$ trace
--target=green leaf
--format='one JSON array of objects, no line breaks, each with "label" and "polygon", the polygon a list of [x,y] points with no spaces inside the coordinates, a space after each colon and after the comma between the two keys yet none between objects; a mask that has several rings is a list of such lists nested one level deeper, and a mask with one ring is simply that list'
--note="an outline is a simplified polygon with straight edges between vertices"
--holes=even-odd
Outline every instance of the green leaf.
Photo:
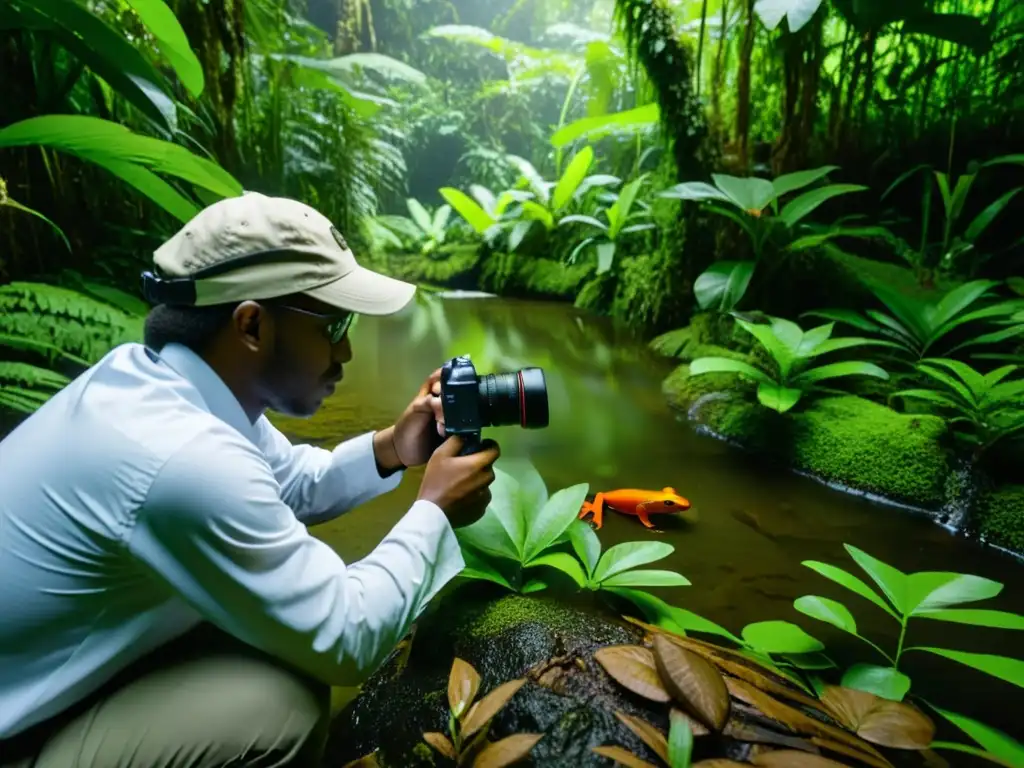
[{"label": "green leaf", "polygon": [[639,607],[649,622],[672,631],[680,630],[684,635],[686,631],[702,632],[727,638],[741,646],[743,641],[725,628],[690,611],[671,605],[646,591],[619,587],[612,587],[605,590],[629,600]]},{"label": "green leaf", "polygon": [[[183,179],[225,197],[242,195],[242,187],[232,176],[215,163],[193,154],[181,146],[150,137],[135,134],[122,125],[86,115],[47,115],[27,119],[0,129],[0,147],[41,145],[72,154],[104,167],[120,177],[181,218],[184,206],[190,209],[185,221],[197,212],[197,207],[182,197],[153,173],[162,173]],[[174,199],[180,202],[171,208],[170,201]]]},{"label": "green leaf", "polygon": [[601,558],[593,575],[594,581],[600,582],[624,571],[662,559],[673,553],[676,548],[665,542],[640,541],[620,543],[608,549]]},{"label": "green leaf", "polygon": [[1002,732],[966,716],[949,711],[930,704],[933,709],[956,726],[982,746],[985,750],[1015,768],[1024,768],[1024,745],[1013,738]]},{"label": "green leaf", "polygon": [[600,587],[656,587],[687,586],[692,583],[680,574],[674,571],[651,569],[641,569],[623,572],[606,578],[600,582]]},{"label": "green leaf", "polygon": [[173,12],[163,0],[127,0],[148,29],[156,39],[162,52],[173,67],[182,83],[194,97],[199,97],[204,88],[204,78],[202,66],[190,45],[185,33]]},{"label": "green leaf", "polygon": [[31,5],[21,4],[19,11],[29,28],[38,28],[53,32],[58,41],[134,106],[169,132],[177,128],[175,107],[163,77],[141,52],[125,38],[124,34],[105,23],[101,18],[80,4],[69,0],[32,0]]},{"label": "green leaf", "polygon": [[659,193],[660,197],[676,199],[700,201],[705,200],[718,200],[732,202],[730,198],[718,189],[704,182],[686,182],[674,186]]},{"label": "green leaf", "polygon": [[742,636],[746,643],[758,650],[768,653],[808,653],[823,650],[825,646],[820,641],[808,634],[799,626],[790,622],[773,620],[752,623],[747,625],[742,631]]},{"label": "green leaf", "polygon": [[831,580],[869,600],[895,618],[900,619],[899,615],[891,608],[879,594],[858,577],[840,568],[822,562],[810,561],[802,561],[803,565]]},{"label": "green leaf", "polygon": [[460,190],[449,187],[443,187],[439,191],[442,196],[467,223],[479,234],[483,234],[496,223],[496,219],[488,213],[474,200]]},{"label": "green leaf", "polygon": [[540,579],[532,579],[524,584],[520,591],[523,594],[528,594],[544,590],[548,588],[548,584]]},{"label": "green leaf", "polygon": [[9,197],[4,197],[0,192],[0,206],[6,206],[11,208],[36,217],[48,224],[59,236],[69,251],[72,250],[70,243],[62,229],[56,224],[43,214],[16,201]]},{"label": "green leaf", "polygon": [[725,312],[733,310],[744,296],[750,283],[755,266],[754,261],[719,261],[714,263],[699,276],[693,286],[694,294],[700,307],[704,309],[713,309]]},{"label": "green leaf", "polygon": [[995,610],[979,609],[940,609],[923,611],[919,609],[914,613],[915,617],[946,621],[963,624],[1013,630],[1024,630],[1024,616]]},{"label": "green leaf", "polygon": [[862,361],[846,361],[825,365],[806,370],[791,379],[791,383],[798,385],[809,384],[828,379],[854,375],[865,375],[888,380],[889,374],[876,364]]},{"label": "green leaf", "polygon": [[1006,768],[1018,768],[1019,764],[1010,763],[1003,760],[992,754],[974,746],[940,740],[934,740],[930,745],[930,749],[940,750],[943,749],[965,753],[975,756]]},{"label": "green leaf", "polygon": [[841,681],[841,686],[869,692],[886,699],[897,701],[902,701],[911,688],[911,679],[892,667],[885,667],[869,664],[854,664],[844,674]]},{"label": "green leaf", "polygon": [[712,179],[717,187],[738,207],[747,212],[760,212],[776,198],[774,187],[770,181],[756,177],[739,177],[722,174],[712,174]]},{"label": "green leaf", "polygon": [[794,600],[794,607],[802,613],[816,619],[826,622],[852,634],[857,634],[856,621],[848,609],[842,604],[828,598],[807,595]]},{"label": "green leaf", "polygon": [[466,547],[461,550],[466,566],[459,574],[460,577],[477,580],[486,580],[500,585],[514,591],[512,586],[501,572],[493,565],[471,548]]},{"label": "green leaf", "polygon": [[588,576],[592,576],[601,556],[601,542],[596,532],[587,522],[577,519],[570,526],[568,530],[571,545],[582,563]]},{"label": "green leaf", "polygon": [[761,382],[758,387],[757,392],[758,401],[764,406],[780,413],[784,413],[794,407],[799,401],[803,394],[802,389],[783,386],[774,382],[770,383]]},{"label": "green leaf", "polygon": [[555,552],[540,556],[526,563],[526,567],[543,566],[550,566],[570,576],[578,586],[583,587],[587,585],[587,578],[579,561],[571,555],[561,552]]},{"label": "green leaf", "polygon": [[587,482],[561,489],[552,495],[545,506],[533,520],[532,525],[527,532],[524,550],[524,560],[528,562],[538,555],[556,539],[561,536],[577,517],[589,489]]},{"label": "green leaf", "polygon": [[558,227],[568,223],[583,223],[596,228],[603,232],[608,231],[608,226],[599,220],[591,216],[574,214],[565,216],[559,219]]},{"label": "green leaf", "polygon": [[921,572],[908,575],[907,601],[906,612],[912,615],[922,611],[928,611],[954,605],[988,599],[996,596],[1004,589],[1002,584],[989,579],[977,576],[946,572]]},{"label": "green leaf", "polygon": [[838,184],[814,189],[802,194],[784,206],[780,213],[779,217],[787,226],[792,227],[829,199],[841,195],[869,189],[865,186],[852,184]]},{"label": "green leaf", "polygon": [[1018,686],[1024,687],[1024,661],[997,655],[972,653],[932,647],[914,647],[904,649],[904,653],[913,650],[924,651],[953,660]]},{"label": "green leaf", "polygon": [[515,223],[509,236],[508,244],[510,252],[514,252],[522,242],[533,223],[533,220],[521,220]]},{"label": "green leaf", "polygon": [[670,768],[690,768],[693,743],[693,734],[687,717],[674,706],[670,711],[670,726],[668,738],[668,761]]},{"label": "green leaf", "polygon": [[690,376],[719,372],[730,372],[743,374],[757,381],[774,385],[774,380],[762,371],[747,363],[729,358],[707,357],[694,359],[690,364],[689,371]]},{"label": "green leaf", "polygon": [[616,113],[582,118],[562,127],[551,136],[550,142],[555,149],[563,149],[575,141],[582,139],[593,141],[612,134],[633,134],[655,128],[660,120],[660,111],[656,102],[633,109]]},{"label": "green leaf", "polygon": [[432,218],[423,205],[417,200],[413,198],[409,198],[406,202],[412,218],[420,229],[425,233],[431,232],[433,222]]},{"label": "green leaf", "polygon": [[572,200],[573,196],[590,169],[594,159],[594,149],[588,145],[575,155],[556,185],[551,198],[551,209],[556,212],[561,210]]},{"label": "green leaf", "polygon": [[597,257],[598,265],[596,274],[602,274],[607,272],[611,269],[616,249],[616,243],[606,241],[597,243]]},{"label": "green leaf", "polygon": [[973,243],[998,215],[1009,203],[1024,187],[1019,187],[1010,190],[980,212],[964,232],[964,239],[969,242]]},{"label": "green leaf", "polygon": [[[815,169],[786,174],[777,177],[772,182],[776,197],[780,198],[788,193],[807,186],[822,178],[832,171],[840,169],[835,164]],[[820,4],[820,0],[762,0],[755,9],[764,21],[764,12],[773,5],[776,9],[795,6],[802,4],[816,8]]]},{"label": "green leaf", "polygon": [[908,613],[907,604],[908,577],[902,572],[871,556],[852,545],[844,544],[844,547],[857,563],[882,589],[898,611],[902,614]]}]

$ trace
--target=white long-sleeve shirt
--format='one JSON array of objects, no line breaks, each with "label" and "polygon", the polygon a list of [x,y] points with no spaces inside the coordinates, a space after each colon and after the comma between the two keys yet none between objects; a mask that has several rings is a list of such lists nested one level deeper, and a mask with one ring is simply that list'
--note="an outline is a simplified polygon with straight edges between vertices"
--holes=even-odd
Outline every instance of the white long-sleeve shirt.
[{"label": "white long-sleeve shirt", "polygon": [[127,665],[205,620],[331,684],[351,684],[368,676],[407,631],[431,598],[465,566],[453,530],[437,505],[418,500],[370,555],[350,565],[307,531],[306,524],[331,518],[398,486],[402,473],[380,478],[369,432],[340,444],[332,451],[309,446],[293,446],[264,416],[252,425],[229,389],[200,357],[181,345],[168,345],[158,355],[136,343],[116,348],[52,398],[0,443],[0,739],[12,736],[83,698]]}]

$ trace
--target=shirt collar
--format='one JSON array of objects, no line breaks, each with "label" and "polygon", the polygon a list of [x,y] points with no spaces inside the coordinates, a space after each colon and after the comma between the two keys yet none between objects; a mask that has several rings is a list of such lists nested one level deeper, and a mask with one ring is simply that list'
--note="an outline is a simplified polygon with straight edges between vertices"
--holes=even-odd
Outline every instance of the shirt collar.
[{"label": "shirt collar", "polygon": [[237,398],[220,377],[203,358],[186,346],[178,343],[167,343],[158,354],[159,358],[194,386],[208,407],[210,413],[234,428],[251,441],[255,441],[255,427],[249,420]]}]

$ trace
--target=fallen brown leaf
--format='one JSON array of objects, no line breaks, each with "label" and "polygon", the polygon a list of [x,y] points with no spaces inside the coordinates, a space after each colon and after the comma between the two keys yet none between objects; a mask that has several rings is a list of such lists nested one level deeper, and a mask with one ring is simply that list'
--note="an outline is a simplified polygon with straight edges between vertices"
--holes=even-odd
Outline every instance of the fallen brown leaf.
[{"label": "fallen brown leaf", "polygon": [[651,724],[637,717],[616,711],[615,715],[621,722],[635,734],[663,760],[668,763],[668,745],[666,735]]},{"label": "fallen brown leaf", "polygon": [[636,756],[624,748],[617,746],[600,746],[591,748],[592,752],[611,759],[629,768],[658,768],[658,767]]},{"label": "fallen brown leaf", "polygon": [[845,764],[836,762],[823,757],[805,752],[792,750],[779,750],[761,754],[754,758],[753,764],[765,768],[848,768]]},{"label": "fallen brown leaf", "polygon": [[935,726],[932,720],[919,710],[907,704],[886,699],[865,691],[837,686],[827,686],[822,695],[822,702],[838,721],[867,741],[884,746],[900,749],[923,750],[931,744],[935,731]]},{"label": "fallen brown leaf", "polygon": [[473,705],[466,715],[461,727],[462,738],[467,738],[484,726],[499,712],[526,681],[524,677],[504,683],[493,690],[483,698]]},{"label": "fallen brown leaf", "polygon": [[501,768],[515,763],[525,758],[532,749],[542,738],[544,734],[535,734],[523,733],[510,736],[493,743],[489,744],[480,751],[473,763],[473,768]]},{"label": "fallen brown leaf", "polygon": [[455,760],[457,756],[453,745],[447,736],[439,732],[427,732],[423,734],[424,740],[442,754],[450,759]]},{"label": "fallen brown leaf", "polygon": [[656,635],[653,640],[655,662],[662,681],[667,689],[684,710],[709,728],[719,732],[728,720],[730,700],[729,693],[721,674],[713,665],[700,656],[680,646],[664,635]]},{"label": "fallen brown leaf", "polygon": [[893,764],[883,756],[865,752],[854,748],[852,746],[829,739],[818,736],[812,736],[810,740],[813,744],[824,750],[833,752],[857,759],[877,768],[893,768]]},{"label": "fallen brown leaf", "polygon": [[457,717],[461,717],[475,697],[480,683],[480,677],[474,667],[457,656],[454,660],[450,673],[447,694],[450,709]]},{"label": "fallen brown leaf", "polygon": [[641,646],[631,645],[618,645],[601,648],[594,653],[595,660],[604,668],[607,673],[621,685],[639,695],[656,702],[669,702],[671,697],[658,673],[653,652]]}]

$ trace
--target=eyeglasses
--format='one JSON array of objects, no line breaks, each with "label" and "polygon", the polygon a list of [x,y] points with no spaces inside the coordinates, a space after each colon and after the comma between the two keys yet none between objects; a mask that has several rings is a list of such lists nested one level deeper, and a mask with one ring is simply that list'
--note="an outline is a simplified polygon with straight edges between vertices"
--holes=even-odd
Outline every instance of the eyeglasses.
[{"label": "eyeglasses", "polygon": [[318,313],[285,304],[275,304],[274,306],[303,314],[322,320],[331,320],[325,328],[326,333],[331,343],[336,344],[340,342],[351,329],[358,314],[351,312],[340,314],[326,314]]}]

